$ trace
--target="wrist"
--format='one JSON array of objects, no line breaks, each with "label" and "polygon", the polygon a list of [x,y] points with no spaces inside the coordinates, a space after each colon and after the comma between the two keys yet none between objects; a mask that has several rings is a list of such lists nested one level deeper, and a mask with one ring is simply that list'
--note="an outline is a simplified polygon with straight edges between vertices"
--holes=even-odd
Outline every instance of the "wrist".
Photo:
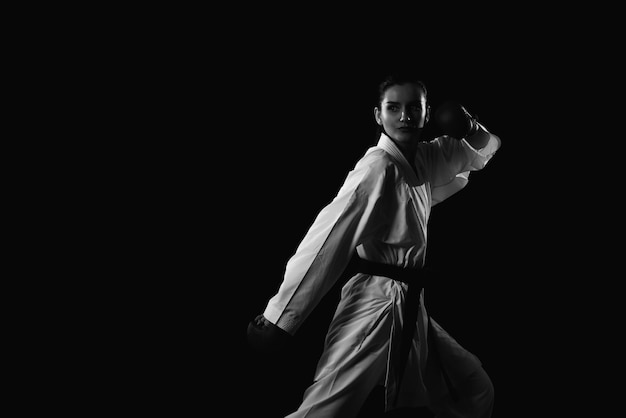
[{"label": "wrist", "polygon": [[476,124],[478,128],[474,133],[469,135],[465,138],[466,142],[470,144],[474,149],[479,150],[485,147],[489,142],[491,135],[480,125],[477,122]]},{"label": "wrist", "polygon": [[470,128],[466,136],[471,136],[478,132],[480,128],[480,126],[475,118],[471,118],[470,121]]}]

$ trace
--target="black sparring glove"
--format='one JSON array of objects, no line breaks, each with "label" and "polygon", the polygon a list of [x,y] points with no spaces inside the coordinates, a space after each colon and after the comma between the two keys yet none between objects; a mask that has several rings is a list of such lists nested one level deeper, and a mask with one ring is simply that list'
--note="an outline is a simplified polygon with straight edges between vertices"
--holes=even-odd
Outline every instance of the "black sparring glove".
[{"label": "black sparring glove", "polygon": [[254,320],[249,323],[247,330],[247,337],[248,343],[254,350],[265,353],[277,353],[283,351],[291,342],[293,337],[288,333],[270,322],[262,315],[258,315]]},{"label": "black sparring glove", "polygon": [[469,113],[461,104],[455,101],[447,101],[438,108],[435,113],[434,116],[435,121],[444,134],[451,136],[458,139],[465,138],[475,133],[479,128],[476,118]]}]

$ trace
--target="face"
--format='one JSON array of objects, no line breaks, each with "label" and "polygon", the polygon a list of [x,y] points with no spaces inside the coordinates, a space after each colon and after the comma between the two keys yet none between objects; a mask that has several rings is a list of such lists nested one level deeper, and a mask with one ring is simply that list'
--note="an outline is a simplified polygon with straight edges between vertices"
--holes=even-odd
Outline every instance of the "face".
[{"label": "face", "polygon": [[392,139],[401,144],[406,144],[416,142],[419,140],[420,133],[429,116],[425,96],[423,91],[418,85],[408,83],[406,84],[392,86],[385,91],[380,108],[375,108],[375,117],[376,121]]}]

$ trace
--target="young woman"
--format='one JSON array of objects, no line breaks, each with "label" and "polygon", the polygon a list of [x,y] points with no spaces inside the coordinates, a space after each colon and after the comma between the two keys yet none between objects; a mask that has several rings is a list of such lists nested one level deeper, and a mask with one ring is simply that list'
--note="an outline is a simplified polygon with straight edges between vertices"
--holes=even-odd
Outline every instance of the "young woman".
[{"label": "young woman", "polygon": [[465,187],[471,171],[483,169],[500,146],[500,139],[475,120],[461,105],[453,103],[444,105],[433,115],[446,134],[428,142],[421,139],[421,132],[431,116],[426,87],[419,79],[403,76],[389,76],[380,86],[379,104],[374,108],[374,117],[381,130],[377,145],[369,148],[347,177],[336,197],[319,214],[286,266],[284,279],[276,295],[270,299],[264,312],[251,322],[248,331],[250,344],[261,349],[276,347],[296,331],[340,276],[356,252],[358,259],[358,272],[342,287],[341,298],[330,326],[312,385],[305,391],[302,403],[289,417],[355,417],[374,386],[385,385],[385,411],[402,407],[428,406],[438,417],[490,417],[493,406],[493,387],[478,358],[464,348],[428,315],[424,303],[423,287],[427,277],[424,267],[429,215],[432,207]]}]

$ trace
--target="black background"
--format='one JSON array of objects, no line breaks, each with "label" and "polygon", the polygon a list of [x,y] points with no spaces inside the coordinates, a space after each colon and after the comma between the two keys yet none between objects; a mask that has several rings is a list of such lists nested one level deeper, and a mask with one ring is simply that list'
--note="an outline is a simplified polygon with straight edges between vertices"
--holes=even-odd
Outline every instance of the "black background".
[{"label": "black background", "polygon": [[[112,280],[106,283],[114,302],[108,341],[111,369],[103,372],[116,380],[112,397],[133,402],[132,410],[171,411],[175,414],[281,417],[296,409],[311,380],[338,297],[340,279],[296,335],[291,350],[280,356],[265,356],[251,351],[246,343],[247,323],[260,313],[281,284],[283,269],[318,212],[334,197],[349,170],[377,138],[373,114],[379,79],[394,68],[413,68],[427,85],[433,110],[446,99],[457,99],[502,141],[502,147],[483,171],[473,173],[468,187],[433,209],[430,222],[427,265],[443,273],[443,279],[425,292],[428,311],[464,346],[479,356],[497,391],[494,417],[536,416],[571,406],[581,380],[588,382],[580,358],[587,349],[592,318],[581,307],[581,299],[590,296],[586,280],[603,274],[605,254],[585,223],[596,215],[592,203],[598,176],[587,175],[589,155],[582,151],[598,124],[584,108],[593,102],[599,77],[582,69],[581,62],[605,63],[603,52],[586,46],[575,30],[555,33],[550,19],[527,18],[523,26],[483,19],[398,32],[379,25],[357,32],[341,20],[307,25],[304,11],[291,18],[257,21],[230,19],[227,32],[202,23],[177,22],[146,43],[126,45],[128,65],[122,73],[126,92],[119,113],[134,122],[124,132],[127,163],[116,180],[115,220],[109,233]],[[382,399],[374,397],[368,402],[370,416],[381,416]],[[423,134],[434,137],[438,130],[430,124]]]}]

